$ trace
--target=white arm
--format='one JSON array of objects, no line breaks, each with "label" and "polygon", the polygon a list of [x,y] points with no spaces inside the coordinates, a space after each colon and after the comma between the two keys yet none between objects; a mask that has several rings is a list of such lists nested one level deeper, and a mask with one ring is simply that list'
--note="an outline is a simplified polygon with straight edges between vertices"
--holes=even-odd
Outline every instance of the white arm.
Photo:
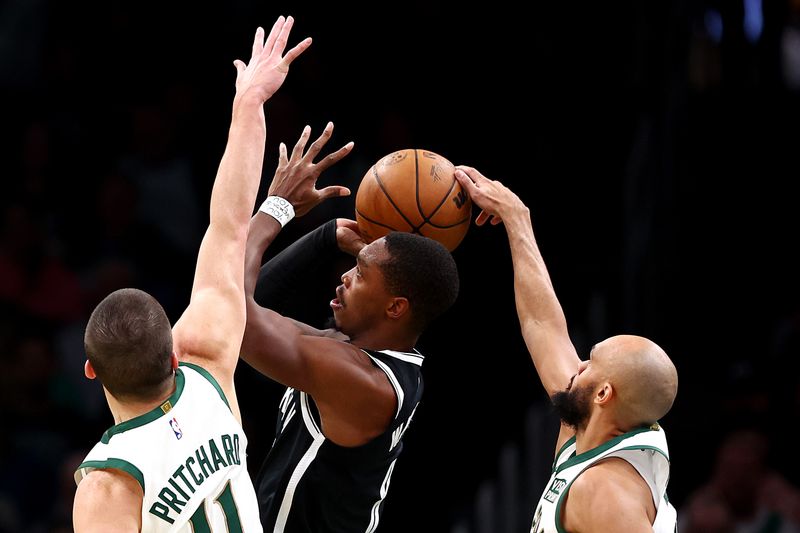
[{"label": "white arm", "polygon": [[244,290],[244,263],[249,219],[252,214],[262,172],[266,135],[264,104],[282,84],[292,61],[310,45],[311,39],[306,39],[283,55],[294,19],[279,17],[265,42],[263,29],[257,29],[250,59],[247,65],[238,60],[234,62],[237,69],[236,91],[227,146],[221,161],[211,195],[210,222],[199,251],[190,304],[173,329],[175,349],[179,359],[200,364],[212,373],[228,396],[234,412],[238,416],[233,385],[233,377],[246,320]]}]

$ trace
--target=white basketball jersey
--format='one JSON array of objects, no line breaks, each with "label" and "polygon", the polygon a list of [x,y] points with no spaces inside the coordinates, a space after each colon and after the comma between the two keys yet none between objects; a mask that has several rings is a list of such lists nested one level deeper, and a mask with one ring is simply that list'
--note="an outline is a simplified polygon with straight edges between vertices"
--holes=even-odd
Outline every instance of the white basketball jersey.
[{"label": "white basketball jersey", "polygon": [[677,529],[677,513],[667,499],[666,490],[669,477],[669,457],[665,433],[657,423],[649,428],[638,429],[617,437],[591,450],[575,455],[576,450],[575,437],[570,438],[559,451],[554,463],[552,475],[537,506],[530,533],[565,533],[562,523],[563,498],[576,478],[588,468],[602,460],[611,457],[621,458],[630,463],[639,473],[649,486],[656,506],[656,518],[653,525],[653,533],[675,533]]},{"label": "white basketball jersey", "polygon": [[143,489],[142,532],[183,532],[206,533],[261,532],[257,499],[247,468],[246,455],[247,440],[241,426],[232,413],[223,392],[211,374],[196,365],[182,363],[176,373],[176,390],[161,406],[145,414],[114,426],[105,432],[75,473],[76,484],[92,470],[112,468],[125,471],[137,480]]}]

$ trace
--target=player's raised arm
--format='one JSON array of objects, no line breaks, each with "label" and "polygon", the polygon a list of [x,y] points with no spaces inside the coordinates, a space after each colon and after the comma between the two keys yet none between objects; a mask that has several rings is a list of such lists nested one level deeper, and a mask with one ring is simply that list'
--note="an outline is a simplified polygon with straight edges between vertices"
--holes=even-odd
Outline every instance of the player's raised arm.
[{"label": "player's raised arm", "polygon": [[282,85],[290,65],[311,43],[310,37],[285,52],[293,18],[279,17],[266,38],[261,27],[256,31],[250,59],[247,64],[239,60],[233,62],[237,70],[236,86],[229,137],[212,190],[210,210],[210,222],[199,251],[190,304],[174,328],[175,350],[180,360],[189,360],[204,366],[215,376],[227,393],[233,393],[233,377],[245,323],[244,278],[244,259],[249,219],[254,205],[262,170],[266,135],[264,104]]},{"label": "player's raised arm", "polygon": [[262,307],[255,302],[254,294],[264,253],[290,217],[282,219],[283,213],[277,211],[279,202],[284,203],[293,215],[301,216],[328,197],[349,195],[350,191],[344,187],[332,186],[319,190],[314,187],[320,173],[348,155],[354,144],[350,143],[330,154],[317,163],[313,162],[332,135],[333,124],[329,123],[319,138],[305,151],[311,129],[305,127],[289,158],[285,144],[280,144],[279,163],[269,190],[269,196],[256,215],[252,217],[249,230],[245,265],[245,293],[247,312],[247,324],[241,350],[242,358],[263,373],[276,379],[280,376],[304,375],[301,363],[296,356],[295,342],[298,335],[306,334],[317,335],[321,333],[306,325],[287,318],[271,310]]},{"label": "player's raised arm", "polygon": [[397,401],[394,391],[383,372],[370,362],[359,348],[338,339],[320,336],[320,332],[258,305],[253,297],[263,254],[288,219],[279,208],[283,198],[300,215],[327,197],[348,195],[349,189],[334,186],[316,190],[314,185],[320,173],[349,153],[351,143],[314,164],[314,159],[331,136],[332,123],[303,155],[311,129],[305,128],[290,158],[284,145],[280,147],[279,165],[270,188],[270,196],[251,221],[247,250],[246,271],[247,325],[241,349],[242,358],[260,372],[283,384],[309,393],[314,399],[324,420],[326,437],[341,445],[354,446],[363,444],[383,431],[396,411]]},{"label": "player's raised arm", "polygon": [[508,236],[512,256],[516,305],[524,339],[543,385],[549,396],[566,388],[572,376],[578,372],[580,360],[568,334],[566,319],[557,297],[534,235],[529,210],[517,195],[499,182],[490,180],[472,167],[458,166],[456,172],[456,178],[469,193],[474,203],[482,209],[476,220],[477,225],[483,225],[488,219],[493,224],[504,223]]}]

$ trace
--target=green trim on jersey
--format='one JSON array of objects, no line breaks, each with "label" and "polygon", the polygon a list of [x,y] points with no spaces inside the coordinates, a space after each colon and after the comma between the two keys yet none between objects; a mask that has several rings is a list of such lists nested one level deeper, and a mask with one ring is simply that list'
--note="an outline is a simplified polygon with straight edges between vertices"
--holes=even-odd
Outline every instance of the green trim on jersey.
[{"label": "green trim on jersey", "polygon": [[564,505],[563,496],[567,494],[575,480],[584,472],[582,470],[569,484],[562,489],[561,493],[555,503],[556,504],[555,521],[555,525],[558,533],[569,533],[562,527],[562,512]]},{"label": "green trim on jersey", "polygon": [[565,469],[593,458],[609,449],[625,439],[646,431],[654,431],[649,427],[646,427],[637,429],[616,437],[592,449],[577,455],[573,456],[564,462],[553,471],[557,473]]},{"label": "green trim on jersey", "polygon": [[566,449],[576,441],[576,437],[574,434],[572,437],[568,438],[565,442],[556,453],[555,457],[551,471],[555,471],[557,466],[557,462],[559,458]]},{"label": "green trim on jersey", "polygon": [[[593,458],[617,444],[622,440],[640,433],[647,431],[659,431],[660,429],[655,429],[651,426],[643,428],[639,428],[614,438],[593,449],[578,455],[572,457],[563,463],[554,473],[569,467]],[[568,493],[572,485],[587,468],[584,468],[561,492],[556,502],[555,523],[558,533],[568,533],[562,526],[563,497]],[[648,445],[634,446],[636,445],[617,449],[614,453],[619,451],[642,450],[651,449],[660,453],[669,461],[667,454],[662,450],[656,447]]]},{"label": "green trim on jersey", "polygon": [[144,477],[142,472],[134,465],[122,459],[114,458],[110,458],[104,461],[100,460],[85,461],[77,467],[79,471],[84,468],[101,469],[116,469],[124,471],[136,479],[143,491],[145,490]]},{"label": "green trim on jersey", "polygon": [[160,405],[149,412],[118,424],[110,428],[102,435],[101,440],[102,444],[108,444],[111,437],[117,434],[142,426],[155,420],[169,412],[179,399],[183,391],[185,383],[185,378],[180,368],[176,370],[175,379],[176,385],[175,392],[165,401]]},{"label": "green trim on jersey", "polygon": [[653,450],[659,453],[666,459],[669,464],[670,460],[668,456],[662,449],[657,447],[648,445],[642,445],[640,446],[632,446],[621,448],[615,451],[619,451],[642,450],[640,451],[649,450]]},{"label": "green trim on jersey", "polygon": [[185,366],[194,370],[200,374],[210,382],[214,387],[217,391],[220,397],[226,405],[228,409],[232,411],[230,407],[229,403],[222,389],[212,374],[205,369],[195,364],[186,362],[180,362],[178,366]]}]

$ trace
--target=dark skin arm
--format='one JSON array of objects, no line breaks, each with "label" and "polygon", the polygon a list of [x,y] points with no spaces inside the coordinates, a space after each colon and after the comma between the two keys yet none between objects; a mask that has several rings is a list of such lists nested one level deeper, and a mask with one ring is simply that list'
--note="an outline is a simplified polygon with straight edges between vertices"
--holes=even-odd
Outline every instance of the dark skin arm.
[{"label": "dark skin arm", "polygon": [[[366,443],[384,431],[395,414],[397,403],[395,393],[385,374],[372,363],[368,355],[355,346],[334,338],[319,336],[319,331],[256,304],[253,295],[264,253],[282,228],[277,220],[259,211],[251,220],[248,236],[245,270],[245,286],[247,317],[245,333],[240,356],[261,373],[282,384],[304,391],[312,396],[320,412],[323,432],[327,438],[342,446],[358,446]],[[290,201],[300,216],[327,197],[348,195],[350,191],[341,187],[330,187],[317,191],[314,186],[319,174],[345,156],[352,147],[351,143],[324,158],[318,163],[312,162],[333,133],[331,123],[303,155],[310,131],[306,127],[289,159],[282,144],[280,160],[269,194],[283,197]]]}]

